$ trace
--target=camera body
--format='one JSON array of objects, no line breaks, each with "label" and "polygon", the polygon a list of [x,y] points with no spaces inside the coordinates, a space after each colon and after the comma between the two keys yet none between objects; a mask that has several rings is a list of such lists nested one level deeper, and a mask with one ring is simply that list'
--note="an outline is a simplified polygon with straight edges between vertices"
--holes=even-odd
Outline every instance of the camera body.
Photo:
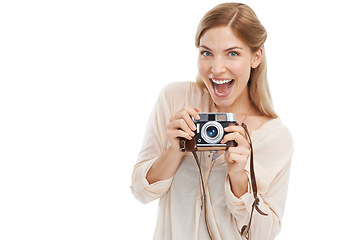
[{"label": "camera body", "polygon": [[225,150],[229,147],[237,146],[235,141],[230,141],[224,144],[219,143],[227,133],[223,129],[227,127],[233,125],[238,125],[236,121],[236,113],[199,113],[200,120],[192,119],[196,126],[195,136],[190,140],[185,140],[185,145],[182,150],[189,151],[200,151]]}]

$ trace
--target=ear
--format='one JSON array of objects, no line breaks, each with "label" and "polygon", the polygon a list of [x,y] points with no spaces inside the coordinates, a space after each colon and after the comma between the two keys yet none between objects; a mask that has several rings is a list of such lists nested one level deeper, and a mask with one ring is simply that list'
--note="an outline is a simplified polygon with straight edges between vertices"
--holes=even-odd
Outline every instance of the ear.
[{"label": "ear", "polygon": [[259,66],[262,60],[263,52],[263,48],[261,48],[257,50],[253,55],[251,65],[252,68],[255,68]]}]

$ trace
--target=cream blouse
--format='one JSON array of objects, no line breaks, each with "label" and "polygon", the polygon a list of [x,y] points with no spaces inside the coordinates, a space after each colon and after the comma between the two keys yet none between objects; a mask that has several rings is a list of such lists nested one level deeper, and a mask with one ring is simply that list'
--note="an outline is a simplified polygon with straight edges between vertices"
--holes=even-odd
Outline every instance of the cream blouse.
[{"label": "cream blouse", "polygon": [[[157,222],[153,240],[199,240],[210,239],[206,229],[199,171],[194,158],[190,152],[185,155],[174,176],[168,179],[149,184],[145,177],[148,170],[169,144],[165,133],[170,117],[184,106],[198,107],[204,112],[218,112],[206,88],[202,88],[193,82],[172,83],[164,88],[160,94],[150,117],[145,134],[143,144],[136,164],[133,170],[131,190],[135,197],[143,203],[147,203],[160,197]],[[260,201],[259,208],[269,216],[263,216],[254,211],[250,232],[251,240],[261,240],[274,239],[280,230],[287,192],[293,145],[291,135],[279,118],[266,122],[261,128],[251,132],[254,150],[255,171]],[[208,220],[215,239],[223,240],[241,239],[240,229],[249,221],[251,206],[254,200],[250,185],[248,187],[248,192],[239,198],[235,197],[230,188],[227,166],[222,155],[217,157],[212,153],[206,151],[198,153],[206,186]],[[245,168],[250,182],[248,161]]]}]

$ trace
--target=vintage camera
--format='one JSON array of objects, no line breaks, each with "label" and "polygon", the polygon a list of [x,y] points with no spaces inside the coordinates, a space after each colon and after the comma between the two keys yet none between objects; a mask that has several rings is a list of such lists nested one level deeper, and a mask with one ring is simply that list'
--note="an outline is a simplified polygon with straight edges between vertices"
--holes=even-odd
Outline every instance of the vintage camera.
[{"label": "vintage camera", "polygon": [[192,119],[196,126],[195,136],[190,140],[184,140],[180,141],[180,145],[185,145],[179,147],[184,151],[201,151],[224,150],[229,147],[236,146],[236,141],[230,141],[224,144],[219,143],[227,133],[224,130],[225,127],[232,125],[238,125],[236,121],[236,113],[199,113],[200,120]]}]

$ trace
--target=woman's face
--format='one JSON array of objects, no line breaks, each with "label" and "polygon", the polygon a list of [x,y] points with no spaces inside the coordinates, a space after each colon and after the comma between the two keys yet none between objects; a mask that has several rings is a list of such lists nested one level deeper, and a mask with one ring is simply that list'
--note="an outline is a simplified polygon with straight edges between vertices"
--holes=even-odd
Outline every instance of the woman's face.
[{"label": "woman's face", "polygon": [[198,63],[198,71],[210,94],[217,107],[223,110],[232,107],[245,98],[248,100],[248,90],[247,85],[250,75],[251,68],[257,67],[261,61],[262,51],[261,49],[255,53],[252,53],[249,47],[242,40],[237,37],[229,27],[222,26],[209,29],[204,33],[200,40]]}]

